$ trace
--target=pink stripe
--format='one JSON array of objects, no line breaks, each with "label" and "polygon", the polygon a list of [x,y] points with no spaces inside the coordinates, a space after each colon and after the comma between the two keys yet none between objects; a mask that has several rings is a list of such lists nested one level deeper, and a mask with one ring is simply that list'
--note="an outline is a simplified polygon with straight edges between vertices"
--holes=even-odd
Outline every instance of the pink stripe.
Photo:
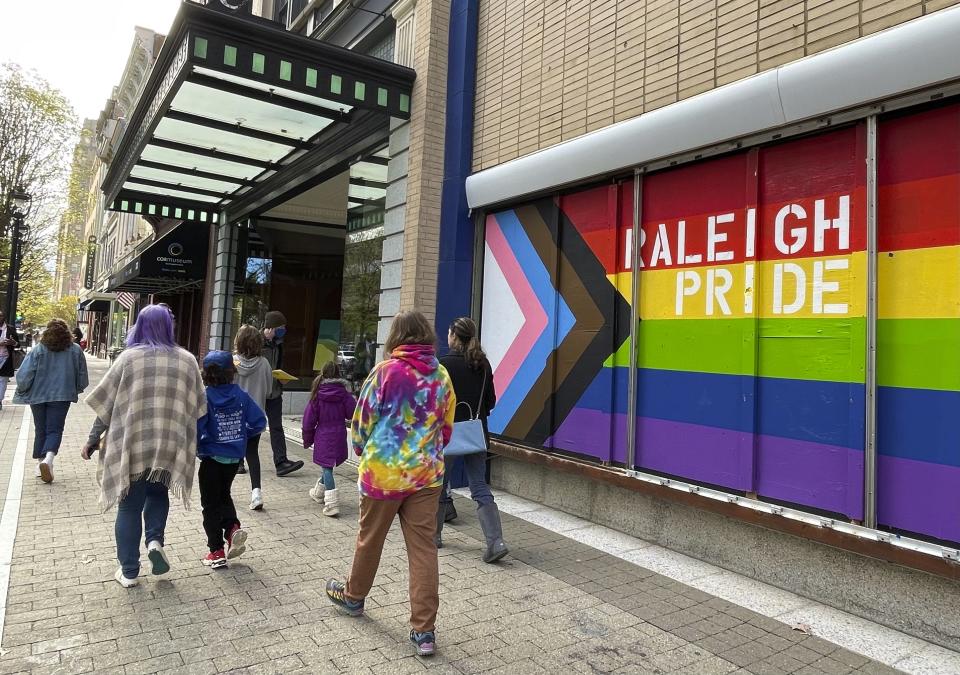
[{"label": "pink stripe", "polygon": [[495,216],[491,215],[487,217],[486,232],[486,241],[517,301],[524,319],[524,323],[499,364],[494,374],[498,397],[506,390],[535,343],[547,325],[547,317],[510,248]]}]

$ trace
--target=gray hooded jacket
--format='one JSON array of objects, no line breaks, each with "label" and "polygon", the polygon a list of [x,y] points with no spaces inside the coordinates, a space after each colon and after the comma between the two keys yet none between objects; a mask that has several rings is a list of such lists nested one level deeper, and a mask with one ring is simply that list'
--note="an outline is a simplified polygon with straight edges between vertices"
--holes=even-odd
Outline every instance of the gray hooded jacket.
[{"label": "gray hooded jacket", "polygon": [[274,379],[271,366],[268,360],[261,356],[250,359],[239,355],[235,355],[235,363],[237,371],[237,383],[254,401],[261,409],[265,409],[265,402],[274,385]]}]

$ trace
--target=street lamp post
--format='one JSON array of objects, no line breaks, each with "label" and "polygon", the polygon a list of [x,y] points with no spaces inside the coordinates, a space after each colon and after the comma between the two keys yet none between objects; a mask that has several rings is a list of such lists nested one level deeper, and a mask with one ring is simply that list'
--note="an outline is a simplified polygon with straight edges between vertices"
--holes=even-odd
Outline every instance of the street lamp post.
[{"label": "street lamp post", "polygon": [[10,261],[7,285],[7,298],[6,317],[16,326],[16,315],[19,287],[19,280],[22,257],[23,237],[25,233],[24,217],[32,197],[21,188],[16,188],[11,195],[13,204],[12,221],[12,229],[10,241]]}]

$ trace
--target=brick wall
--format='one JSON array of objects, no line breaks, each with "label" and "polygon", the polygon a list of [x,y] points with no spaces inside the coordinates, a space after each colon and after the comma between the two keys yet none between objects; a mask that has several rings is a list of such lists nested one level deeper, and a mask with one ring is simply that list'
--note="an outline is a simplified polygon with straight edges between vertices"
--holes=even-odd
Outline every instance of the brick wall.
[{"label": "brick wall", "polygon": [[827,49],[960,2],[952,0],[662,0],[481,0],[474,160],[474,169],[480,170],[748,76]]},{"label": "brick wall", "polygon": [[400,295],[400,310],[419,309],[432,321],[435,313],[437,273],[439,254],[440,202],[443,171],[447,62],[450,0],[418,0],[416,7],[416,20],[413,67],[418,71],[412,94],[409,139]]}]

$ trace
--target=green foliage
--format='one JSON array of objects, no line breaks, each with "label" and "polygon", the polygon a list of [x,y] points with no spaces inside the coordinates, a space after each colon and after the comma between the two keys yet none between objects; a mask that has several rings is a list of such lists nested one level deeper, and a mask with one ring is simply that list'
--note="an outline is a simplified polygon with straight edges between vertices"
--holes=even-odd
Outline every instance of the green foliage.
[{"label": "green foliage", "polygon": [[341,334],[343,342],[352,343],[362,335],[376,335],[379,316],[379,301],[381,274],[381,264],[383,237],[367,237],[347,242],[345,250],[341,322],[342,326]]},{"label": "green foliage", "polygon": [[64,202],[68,196],[67,171],[71,148],[76,139],[76,122],[74,112],[63,95],[35,73],[25,71],[15,64],[2,64],[0,68],[0,243],[2,282],[0,291],[5,291],[8,272],[10,243],[9,236],[13,214],[12,191],[20,186],[33,197],[25,219],[27,229],[24,235],[19,300],[20,313],[40,319],[49,316],[52,286],[52,269],[57,251],[58,239],[54,232],[61,218]]}]

